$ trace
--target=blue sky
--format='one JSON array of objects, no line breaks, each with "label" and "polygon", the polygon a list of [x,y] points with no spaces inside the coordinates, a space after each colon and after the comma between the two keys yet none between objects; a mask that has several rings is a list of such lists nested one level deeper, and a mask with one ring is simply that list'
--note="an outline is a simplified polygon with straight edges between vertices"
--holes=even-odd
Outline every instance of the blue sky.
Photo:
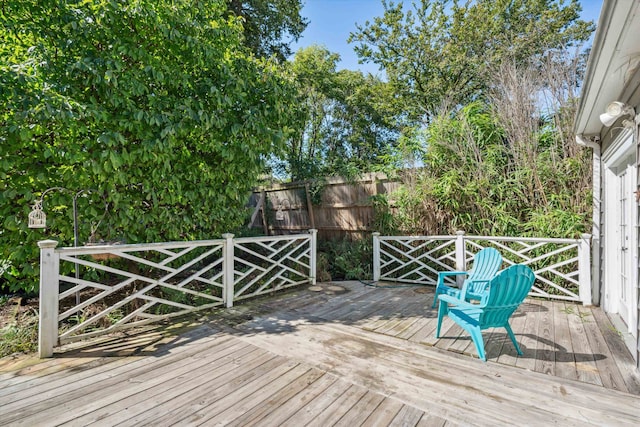
[{"label": "blue sky", "polygon": [[[368,20],[372,21],[376,16],[382,16],[383,9],[381,0],[306,0],[302,13],[310,22],[305,31],[302,38],[296,43],[292,45],[294,52],[301,47],[306,47],[314,44],[323,45],[332,52],[340,54],[342,61],[338,64],[338,69],[360,70],[374,74],[380,74],[376,66],[372,64],[358,64],[358,59],[353,50],[354,45],[346,43],[350,33],[356,31],[356,23],[362,25]],[[582,19],[597,21],[602,4],[602,0],[581,0],[583,10]],[[412,0],[405,0],[404,4],[409,4]]]}]

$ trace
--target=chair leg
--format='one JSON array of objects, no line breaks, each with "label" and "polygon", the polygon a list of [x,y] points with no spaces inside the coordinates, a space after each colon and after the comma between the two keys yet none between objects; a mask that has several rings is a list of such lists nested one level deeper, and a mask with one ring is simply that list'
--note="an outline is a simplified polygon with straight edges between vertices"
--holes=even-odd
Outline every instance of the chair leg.
[{"label": "chair leg", "polygon": [[505,325],[505,329],[506,329],[513,344],[516,350],[518,355],[523,355],[523,354],[517,342],[514,334],[508,322]]},{"label": "chair leg", "polygon": [[484,343],[481,330],[478,326],[478,328],[469,328],[469,332],[477,350],[479,358],[483,361],[486,361],[486,355],[484,347]]},{"label": "chair leg", "polygon": [[435,308],[438,301],[438,295],[441,293],[440,288],[441,287],[437,286],[434,295],[434,299],[431,307],[432,309]]},{"label": "chair leg", "polygon": [[440,338],[441,324],[444,316],[446,316],[448,312],[448,304],[445,302],[437,300],[439,301],[438,312],[438,318],[436,332],[436,338]]}]

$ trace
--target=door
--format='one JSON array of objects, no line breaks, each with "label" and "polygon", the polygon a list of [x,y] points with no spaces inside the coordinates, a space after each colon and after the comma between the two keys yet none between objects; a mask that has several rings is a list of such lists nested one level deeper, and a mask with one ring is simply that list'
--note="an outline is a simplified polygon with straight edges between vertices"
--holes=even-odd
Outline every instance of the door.
[{"label": "door", "polygon": [[631,200],[633,184],[630,179],[635,173],[631,165],[624,165],[619,168],[621,171],[617,176],[619,189],[618,212],[619,217],[618,226],[618,252],[617,257],[619,261],[619,288],[617,294],[619,299],[617,302],[619,315],[630,331],[631,327],[632,308],[633,282],[632,278],[633,270],[633,241],[631,233],[633,228],[629,221],[633,218],[631,209],[634,206]]},{"label": "door", "polygon": [[604,263],[602,267],[603,275],[603,307],[612,317],[619,331],[637,338],[638,282],[638,227],[637,220],[638,210],[635,196],[636,186],[636,157],[633,131],[623,131],[603,154],[604,171],[603,194],[603,229],[602,240],[604,244],[602,256]]}]

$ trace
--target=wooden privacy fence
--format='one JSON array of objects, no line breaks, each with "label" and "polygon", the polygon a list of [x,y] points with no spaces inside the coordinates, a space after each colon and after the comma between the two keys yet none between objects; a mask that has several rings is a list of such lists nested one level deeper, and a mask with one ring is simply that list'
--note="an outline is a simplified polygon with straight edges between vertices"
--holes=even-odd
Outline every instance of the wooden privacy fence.
[{"label": "wooden privacy fence", "polygon": [[392,193],[400,186],[400,182],[389,180],[384,173],[369,173],[355,182],[336,177],[321,181],[311,181],[277,184],[257,190],[253,194],[249,205],[254,209],[249,227],[261,228],[266,235],[274,235],[294,233],[310,228],[318,230],[319,238],[323,239],[348,238],[361,238],[373,231],[374,215],[372,197],[381,194]]},{"label": "wooden privacy fence", "polygon": [[[503,268],[515,264],[524,264],[532,268],[537,278],[529,296],[581,302],[585,305],[592,305],[590,234],[583,234],[580,239],[567,239],[477,236],[467,236],[460,230],[455,236],[382,236],[378,233],[373,233],[373,260],[374,282],[383,280],[430,285],[436,285],[438,271],[465,271],[470,268],[474,255],[484,247],[494,247],[503,255]],[[456,279],[450,278],[450,283],[454,284]]]},{"label": "wooden privacy fence", "polygon": [[236,238],[231,234],[225,234],[222,239],[202,241],[77,247],[56,249],[57,241],[47,240],[38,243],[41,250],[39,352],[40,357],[51,357],[54,346],[127,328],[134,327],[204,309],[223,306],[230,307],[236,301],[307,283],[315,284],[316,270],[316,229],[304,234],[264,237]]}]

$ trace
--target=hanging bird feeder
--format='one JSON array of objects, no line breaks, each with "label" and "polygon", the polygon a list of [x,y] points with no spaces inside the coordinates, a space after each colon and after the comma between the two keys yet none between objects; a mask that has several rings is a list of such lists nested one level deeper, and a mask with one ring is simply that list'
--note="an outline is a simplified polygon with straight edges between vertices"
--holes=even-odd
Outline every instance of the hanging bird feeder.
[{"label": "hanging bird feeder", "polygon": [[28,228],[46,228],[46,215],[42,209],[42,200],[35,202],[30,213],[28,217]]}]

